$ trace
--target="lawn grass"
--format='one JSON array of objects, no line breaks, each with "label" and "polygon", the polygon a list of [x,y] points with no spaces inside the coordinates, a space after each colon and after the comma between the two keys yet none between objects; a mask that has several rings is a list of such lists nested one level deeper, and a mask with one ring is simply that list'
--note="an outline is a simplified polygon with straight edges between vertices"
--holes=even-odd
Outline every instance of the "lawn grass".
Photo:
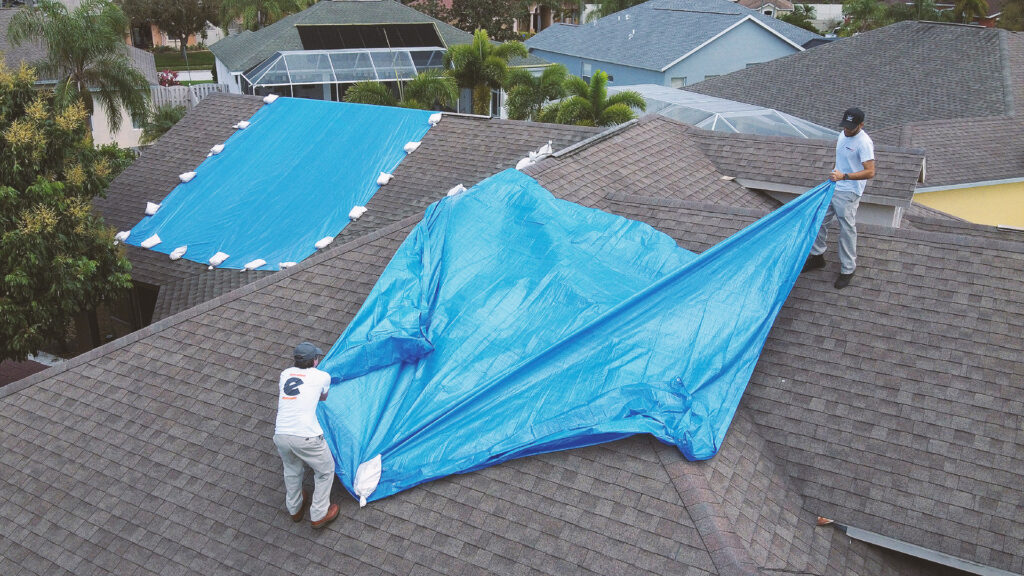
[{"label": "lawn grass", "polygon": [[188,68],[185,64],[185,60],[182,57],[180,52],[154,53],[155,64],[158,71],[169,69],[178,71],[183,70],[209,70],[214,64],[214,57],[211,51],[188,51]]}]

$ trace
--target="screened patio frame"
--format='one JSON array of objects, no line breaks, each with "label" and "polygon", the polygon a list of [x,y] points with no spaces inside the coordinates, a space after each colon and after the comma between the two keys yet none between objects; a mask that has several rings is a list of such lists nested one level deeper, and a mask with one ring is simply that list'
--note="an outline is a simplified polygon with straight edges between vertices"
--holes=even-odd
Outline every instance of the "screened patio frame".
[{"label": "screened patio frame", "polygon": [[421,48],[386,48],[364,49],[279,51],[262,63],[241,75],[251,90],[267,87],[334,84],[350,84],[361,81],[392,82],[411,79],[422,71],[443,68],[443,58],[446,49],[441,47],[425,47]]}]

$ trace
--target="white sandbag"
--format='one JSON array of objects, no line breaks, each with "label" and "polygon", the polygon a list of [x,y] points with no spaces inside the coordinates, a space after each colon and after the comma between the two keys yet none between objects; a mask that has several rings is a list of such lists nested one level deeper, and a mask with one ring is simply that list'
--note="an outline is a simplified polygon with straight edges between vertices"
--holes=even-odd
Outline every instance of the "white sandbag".
[{"label": "white sandbag", "polygon": [[244,265],[244,270],[254,270],[266,264],[266,261],[262,259],[256,259],[249,262]]},{"label": "white sandbag", "polygon": [[222,152],[224,148],[224,144],[217,144],[211,148],[211,154],[215,155],[220,153]]},{"label": "white sandbag", "polygon": [[381,172],[377,180],[377,185],[382,186],[387,185],[393,178],[392,174]]},{"label": "white sandbag", "polygon": [[461,183],[453,187],[447,191],[446,196],[450,197],[460,193],[466,191],[466,188]]},{"label": "white sandbag", "polygon": [[123,242],[127,240],[130,235],[130,231],[119,231],[115,236],[115,243],[119,242]]},{"label": "white sandbag", "polygon": [[351,210],[348,217],[352,220],[356,220],[364,214],[368,209],[364,206],[354,206]]},{"label": "white sandbag", "polygon": [[178,260],[183,257],[187,250],[187,245],[183,245],[176,248],[168,255],[171,260]]},{"label": "white sandbag", "polygon": [[318,249],[322,249],[326,247],[332,243],[335,237],[328,236],[323,238],[315,243],[315,247]]},{"label": "white sandbag", "polygon": [[162,205],[150,202],[147,202],[145,214],[151,216],[157,212]]},{"label": "white sandbag", "polygon": [[237,124],[233,125],[233,128],[238,129],[243,129],[247,128],[250,124],[250,122],[248,121],[242,120],[244,121],[239,121]]},{"label": "white sandbag", "polygon": [[224,262],[229,256],[229,255],[223,252],[218,251],[217,253],[212,256],[209,260],[210,266],[218,266]]},{"label": "white sandbag", "polygon": [[192,171],[191,172],[187,172],[179,175],[179,178],[182,183],[186,183],[192,180],[196,176],[196,172]]},{"label": "white sandbag", "polygon": [[442,118],[442,113],[433,113],[428,119],[428,123],[432,126],[434,126],[440,122]]},{"label": "white sandbag", "polygon": [[269,94],[263,98],[263,100],[266,104],[270,104],[274,102],[278,97],[278,95],[274,94]]},{"label": "white sandbag", "polygon": [[408,154],[410,154],[416,150],[420,146],[421,142],[415,142],[409,141],[411,142],[406,143],[404,147],[404,151]]},{"label": "white sandbag", "polygon": [[364,507],[367,502],[367,497],[371,495],[375,490],[379,483],[382,470],[382,456],[379,454],[372,459],[361,463],[357,468],[353,485],[354,494],[359,497],[360,503],[360,507]]},{"label": "white sandbag", "polygon": [[532,158],[527,157],[522,159],[516,164],[515,169],[518,170],[522,170],[536,163],[531,159]]},{"label": "white sandbag", "polygon": [[538,150],[538,155],[548,155],[552,154],[553,150],[552,145],[552,141],[549,140],[549,142]]},{"label": "white sandbag", "polygon": [[156,233],[141,243],[141,247],[146,248],[151,248],[161,243],[161,240]]},{"label": "white sandbag", "polygon": [[283,270],[294,266],[298,264],[295,262],[282,262],[280,263],[279,264],[279,268]]}]

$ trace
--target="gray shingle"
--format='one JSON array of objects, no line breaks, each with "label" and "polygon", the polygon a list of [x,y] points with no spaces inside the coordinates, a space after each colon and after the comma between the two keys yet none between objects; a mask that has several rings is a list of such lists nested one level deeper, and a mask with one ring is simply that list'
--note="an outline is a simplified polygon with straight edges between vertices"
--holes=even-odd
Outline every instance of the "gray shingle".
[{"label": "gray shingle", "polygon": [[644,69],[662,71],[675,62],[746,18],[754,19],[797,46],[801,46],[818,35],[726,0],[651,0],[585,25],[554,24],[528,40],[526,44],[531,48]]}]

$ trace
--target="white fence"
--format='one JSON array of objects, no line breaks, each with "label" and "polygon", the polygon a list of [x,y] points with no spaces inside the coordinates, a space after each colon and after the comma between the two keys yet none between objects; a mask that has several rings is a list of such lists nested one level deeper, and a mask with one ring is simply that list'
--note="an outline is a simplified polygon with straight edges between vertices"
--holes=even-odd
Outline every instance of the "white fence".
[{"label": "white fence", "polygon": [[164,106],[183,106],[190,110],[209,94],[216,92],[228,92],[228,86],[224,84],[217,84],[208,83],[189,86],[151,86],[151,93],[153,108]]}]

